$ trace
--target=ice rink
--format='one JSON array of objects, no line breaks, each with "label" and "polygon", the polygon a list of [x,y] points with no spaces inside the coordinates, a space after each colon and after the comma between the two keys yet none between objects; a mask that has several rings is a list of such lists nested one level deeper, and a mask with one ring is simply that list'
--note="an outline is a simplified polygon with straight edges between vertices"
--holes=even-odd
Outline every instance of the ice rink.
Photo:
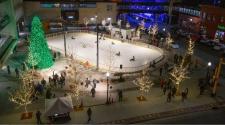
[{"label": "ice rink", "polygon": [[[134,71],[140,70],[146,68],[146,64],[163,55],[163,51],[162,51],[158,48],[149,46],[151,47],[148,48],[142,47],[135,45],[123,42],[123,43],[117,40],[106,38],[104,39],[106,40],[101,39],[100,41],[99,39],[99,65],[100,69],[108,70],[110,68],[111,72],[112,71],[133,72]],[[91,64],[95,66],[96,64],[96,51],[97,53],[96,46],[97,36],[93,34],[83,33],[67,33],[66,36],[67,46],[67,50],[69,54],[73,54],[73,56],[80,60],[85,62],[87,61]],[[49,38],[48,39],[49,48],[56,49],[61,52],[64,53],[64,39],[63,35],[53,37]],[[123,70],[119,69],[120,65],[123,65]],[[134,55],[136,61],[131,61]],[[120,55],[118,54],[120,51]],[[71,38],[74,37],[74,39]]]}]

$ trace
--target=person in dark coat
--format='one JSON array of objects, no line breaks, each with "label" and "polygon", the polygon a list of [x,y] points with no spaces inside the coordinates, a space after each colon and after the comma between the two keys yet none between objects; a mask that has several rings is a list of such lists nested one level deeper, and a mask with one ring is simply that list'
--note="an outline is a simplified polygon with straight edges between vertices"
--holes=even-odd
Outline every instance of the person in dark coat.
[{"label": "person in dark coat", "polygon": [[175,86],[172,88],[172,97],[174,97],[176,93],[177,90]]},{"label": "person in dark coat", "polygon": [[95,97],[95,88],[92,88],[91,91],[92,97]]},{"label": "person in dark coat", "polygon": [[7,65],[7,70],[9,76],[11,73],[10,67],[11,66]]},{"label": "person in dark coat", "polygon": [[167,102],[171,102],[171,95],[172,97],[171,92],[170,90],[169,93],[167,95]]},{"label": "person in dark coat", "polygon": [[19,77],[19,72],[18,68],[15,68],[16,77]]},{"label": "person in dark coat", "polygon": [[41,83],[45,89],[46,84],[46,80],[43,78],[41,81]]},{"label": "person in dark coat", "polygon": [[159,75],[162,76],[163,67],[162,69],[162,66],[159,70],[160,75],[159,73]]},{"label": "person in dark coat", "polygon": [[87,112],[88,118],[88,123],[91,119],[92,112],[91,108],[88,108]]},{"label": "person in dark coat", "polygon": [[165,84],[163,87],[163,93],[165,96],[167,88]]},{"label": "person in dark coat", "polygon": [[39,124],[37,125],[42,124],[41,119],[41,112],[39,110],[36,112],[36,116],[37,124]]}]

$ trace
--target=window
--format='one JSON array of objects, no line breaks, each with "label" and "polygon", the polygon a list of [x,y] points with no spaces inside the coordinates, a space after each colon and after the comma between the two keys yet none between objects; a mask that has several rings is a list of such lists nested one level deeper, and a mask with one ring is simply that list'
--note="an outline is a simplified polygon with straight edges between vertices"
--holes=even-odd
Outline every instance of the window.
[{"label": "window", "polygon": [[107,11],[112,11],[112,7],[113,9],[112,5],[107,5]]}]

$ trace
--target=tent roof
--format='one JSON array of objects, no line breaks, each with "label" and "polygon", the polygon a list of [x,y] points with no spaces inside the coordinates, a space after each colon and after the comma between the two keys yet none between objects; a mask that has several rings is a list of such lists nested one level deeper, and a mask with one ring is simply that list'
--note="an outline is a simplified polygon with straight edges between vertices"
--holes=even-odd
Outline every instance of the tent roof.
[{"label": "tent roof", "polygon": [[50,99],[46,99],[45,102],[45,115],[48,116],[52,116],[56,114],[62,114],[73,111],[73,106],[71,96],[66,96],[68,97],[62,97]]}]

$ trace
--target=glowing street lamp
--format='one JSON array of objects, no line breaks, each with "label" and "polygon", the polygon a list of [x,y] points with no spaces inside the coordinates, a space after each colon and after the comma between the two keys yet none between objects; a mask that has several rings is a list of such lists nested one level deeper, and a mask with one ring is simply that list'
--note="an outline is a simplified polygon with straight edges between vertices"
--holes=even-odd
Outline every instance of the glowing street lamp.
[{"label": "glowing street lamp", "polygon": [[212,64],[211,62],[208,62],[207,67],[207,71],[206,78],[209,79],[210,77],[210,68]]},{"label": "glowing street lamp", "polygon": [[208,67],[211,67],[212,63],[210,62],[208,62]]}]

